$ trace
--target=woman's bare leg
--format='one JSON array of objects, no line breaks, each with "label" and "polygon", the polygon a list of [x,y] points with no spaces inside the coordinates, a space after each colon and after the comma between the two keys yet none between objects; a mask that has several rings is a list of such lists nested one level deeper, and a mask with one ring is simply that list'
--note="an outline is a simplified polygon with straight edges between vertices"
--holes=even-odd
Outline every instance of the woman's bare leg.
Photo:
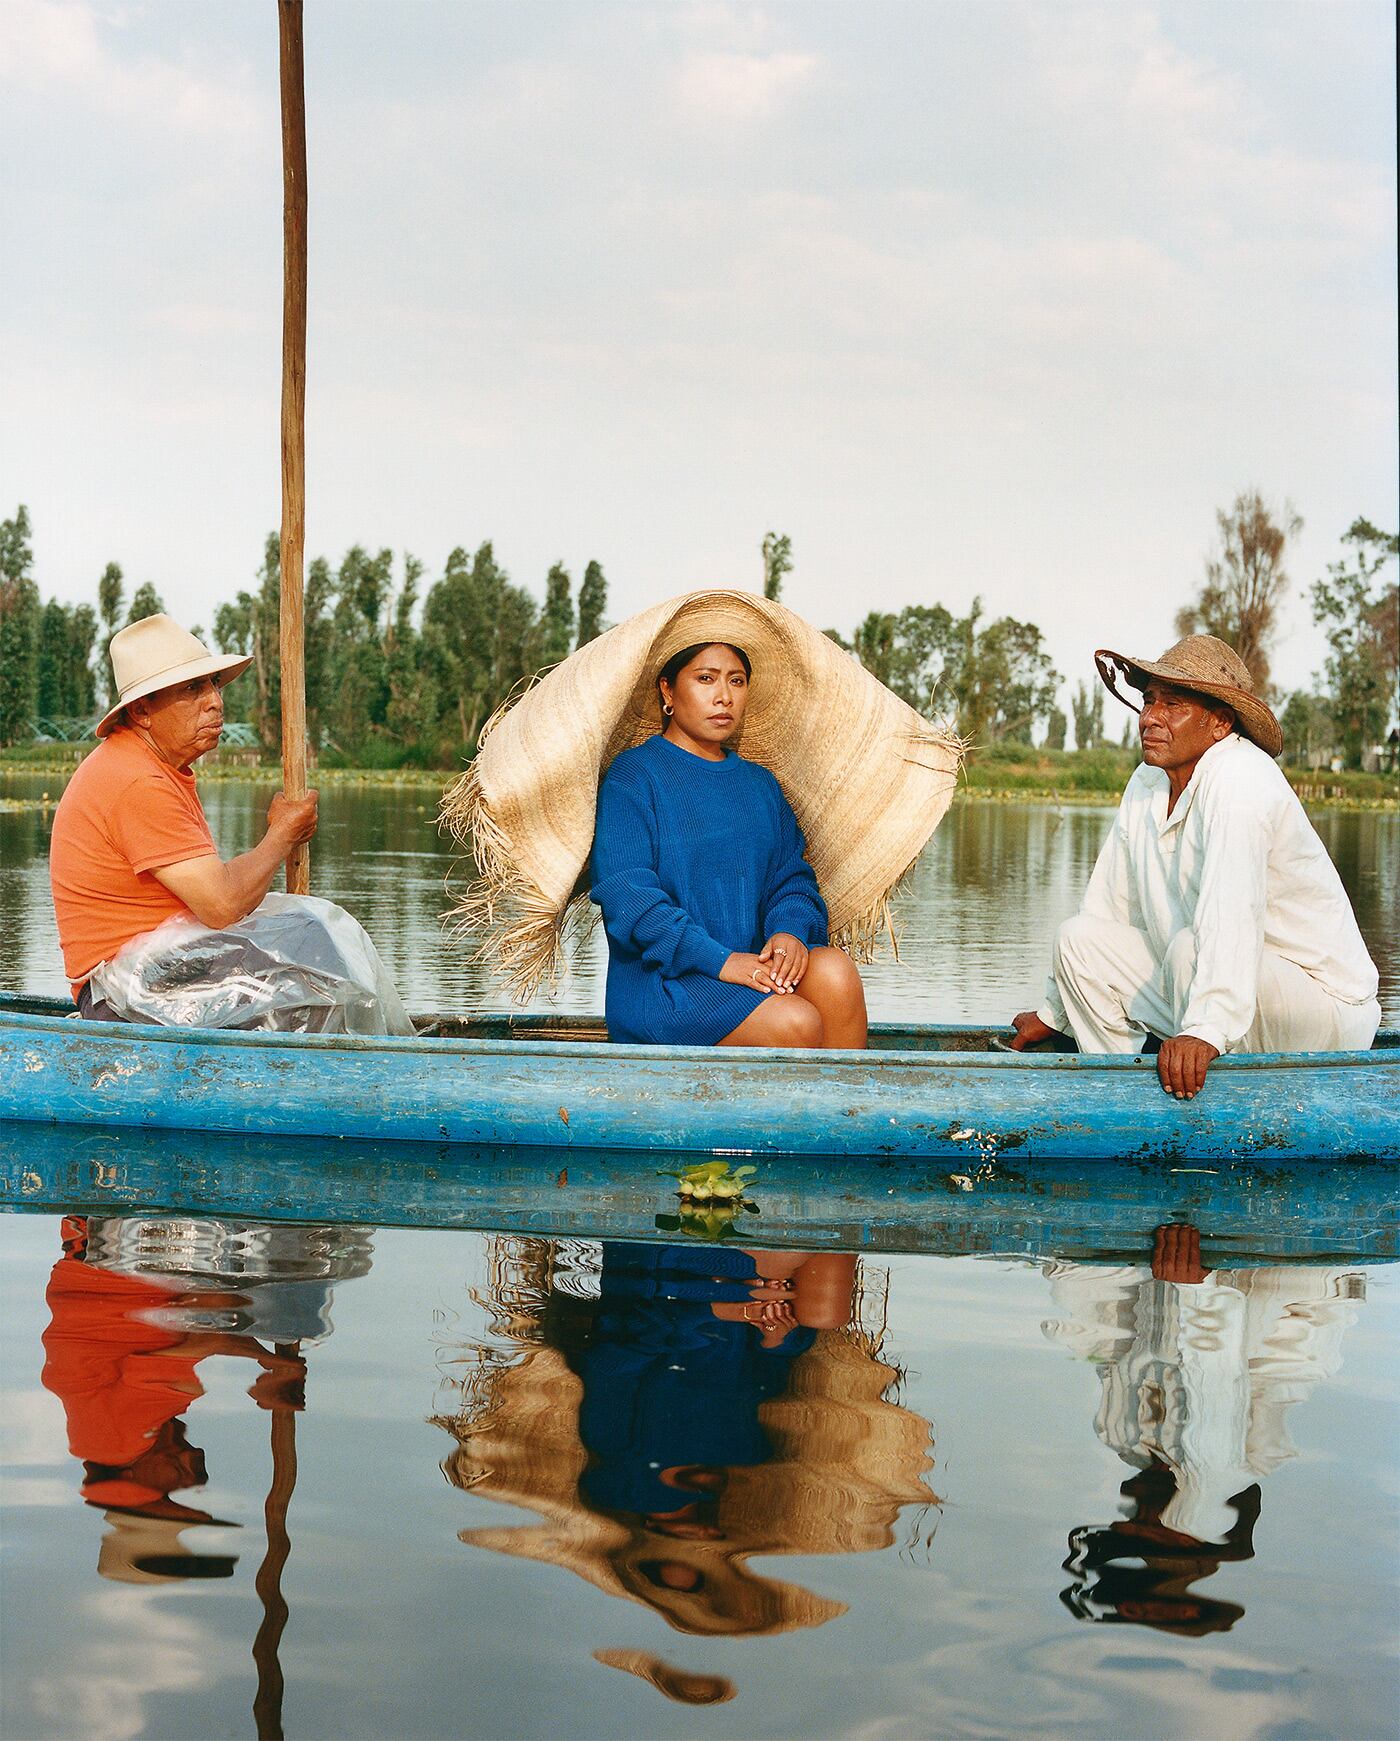
[{"label": "woman's bare leg", "polygon": [[806,970],[798,988],[801,997],[815,1006],[821,1018],[824,1038],[816,1043],[826,1048],[864,1048],[867,1043],[867,1013],[862,983],[856,966],[844,952],[830,946],[811,949]]},{"label": "woman's bare leg", "polygon": [[718,1042],[722,1046],[820,1048],[824,1045],[822,1016],[812,1001],[795,992],[769,994],[737,1028]]}]

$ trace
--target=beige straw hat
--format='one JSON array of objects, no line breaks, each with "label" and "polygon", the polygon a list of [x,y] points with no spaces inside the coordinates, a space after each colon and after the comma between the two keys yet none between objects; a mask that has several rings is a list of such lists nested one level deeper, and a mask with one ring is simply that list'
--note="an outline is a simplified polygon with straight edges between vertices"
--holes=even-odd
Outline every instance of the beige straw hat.
[{"label": "beige straw hat", "polygon": [[752,661],[753,678],[739,746],[743,756],[772,770],[793,808],[830,916],[831,940],[867,961],[881,931],[892,931],[887,899],[927,842],[951,802],[963,747],[956,735],[923,719],[827,637],[783,605],[737,590],[706,590],[679,596],[635,616],[582,647],[499,712],[482,732],[478,757],[443,796],[441,822],[474,858],[477,873],[454,909],[462,929],[483,934],[477,955],[503,974],[514,995],[523,1001],[561,962],[565,925],[587,906],[587,872],[600,779],[616,755],[663,728],[655,679],[669,657],[689,646],[723,642],[742,648]]},{"label": "beige straw hat", "polygon": [[251,666],[251,656],[211,654],[201,642],[166,615],[156,614],[126,626],[112,638],[109,649],[117,690],[117,701],[98,723],[94,733],[99,739],[108,735],[122,709],[131,702],[185,681],[226,672],[230,681]]},{"label": "beige straw hat", "polygon": [[1094,659],[1102,680],[1116,698],[1133,707],[1115,685],[1115,675],[1121,673],[1129,685],[1141,691],[1153,677],[1223,702],[1235,712],[1239,731],[1272,757],[1278,757],[1283,747],[1283,731],[1276,717],[1256,692],[1252,675],[1236,651],[1216,636],[1198,634],[1182,638],[1153,663],[1105,649],[1095,650]]}]

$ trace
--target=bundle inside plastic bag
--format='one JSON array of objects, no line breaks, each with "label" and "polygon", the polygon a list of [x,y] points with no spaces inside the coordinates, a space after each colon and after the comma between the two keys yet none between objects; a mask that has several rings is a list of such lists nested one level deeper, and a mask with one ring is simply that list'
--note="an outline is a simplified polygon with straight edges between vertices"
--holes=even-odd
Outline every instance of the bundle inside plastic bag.
[{"label": "bundle inside plastic bag", "polygon": [[370,937],[356,919],[335,904],[317,897],[270,894],[243,920],[215,931],[188,917],[173,918],[127,944],[90,976],[91,991],[120,1019],[159,1025],[332,1034],[409,1035],[415,1030]]}]

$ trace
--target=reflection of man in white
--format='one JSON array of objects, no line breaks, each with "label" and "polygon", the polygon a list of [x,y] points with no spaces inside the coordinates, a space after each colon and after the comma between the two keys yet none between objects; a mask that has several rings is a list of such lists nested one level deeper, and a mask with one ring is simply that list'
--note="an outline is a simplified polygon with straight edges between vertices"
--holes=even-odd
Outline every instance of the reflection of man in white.
[{"label": "reflection of man in white", "polygon": [[1088,1053],[1137,1053],[1147,1033],[1161,1038],[1157,1069],[1163,1089],[1181,1099],[1199,1092],[1211,1060],[1227,1051],[1331,1051],[1369,1048],[1379,1023],[1378,979],[1337,871],[1276,761],[1283,733],[1237,653],[1215,637],[1198,635],[1181,640],[1153,664],[1102,649],[1095,655],[1101,676],[1116,696],[1115,669],[1142,694],[1139,729],[1143,752],[1091,877],[1080,912],[1059,928],[1044,1004],[1015,1018],[1015,1049],[1067,1033]]},{"label": "reflection of man in white", "polygon": [[1342,1338],[1364,1293],[1364,1279],[1354,1272],[1322,1267],[1280,1266],[1210,1272],[1200,1264],[1199,1235],[1192,1227],[1159,1228],[1153,1266],[1087,1266],[1055,1260],[1044,1266],[1061,1319],[1044,1324],[1046,1337],[1099,1367],[1100,1392],[1094,1430],[1105,1445],[1137,1469],[1164,1464],[1173,1474],[1177,1492],[1161,1511],[1162,1524],[1199,1542],[1224,1542],[1236,1518],[1228,1500],[1297,1454],[1286,1429],[1287,1411],[1340,1369]]}]

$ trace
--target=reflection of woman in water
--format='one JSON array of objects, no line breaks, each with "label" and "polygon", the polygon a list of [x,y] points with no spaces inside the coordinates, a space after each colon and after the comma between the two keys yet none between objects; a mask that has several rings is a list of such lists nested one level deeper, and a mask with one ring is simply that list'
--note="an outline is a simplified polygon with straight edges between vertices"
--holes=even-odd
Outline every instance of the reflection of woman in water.
[{"label": "reflection of woman in water", "polygon": [[821,1623],[844,1611],[843,1605],[749,1570],[754,1554],[860,1552],[890,1545],[901,1506],[930,1503],[927,1422],[883,1398],[897,1373],[879,1359],[879,1334],[850,1323],[859,1296],[855,1259],[844,1254],[752,1253],[729,1247],[662,1247],[606,1243],[596,1301],[578,1298],[557,1275],[543,1288],[534,1322],[515,1320],[519,1340],[534,1339],[523,1360],[495,1371],[463,1415],[439,1420],[460,1442],[444,1466],[451,1480],[480,1496],[534,1510],[542,1525],[464,1530],[469,1544],[566,1566],[602,1590],[647,1605],[678,1631],[704,1635],[768,1634]]}]

